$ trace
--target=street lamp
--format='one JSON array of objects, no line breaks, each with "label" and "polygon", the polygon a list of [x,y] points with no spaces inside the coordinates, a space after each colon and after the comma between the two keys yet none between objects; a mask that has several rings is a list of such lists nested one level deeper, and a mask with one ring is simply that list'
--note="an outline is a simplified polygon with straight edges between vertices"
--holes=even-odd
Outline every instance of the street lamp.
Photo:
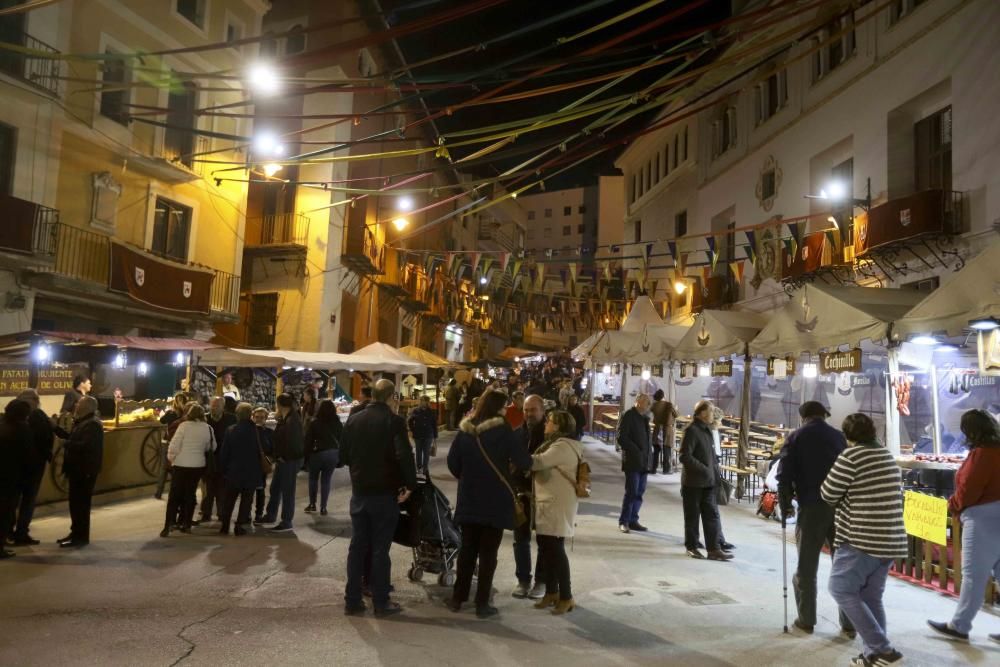
[{"label": "street lamp", "polygon": [[866,194],[865,198],[847,198],[847,186],[841,181],[832,181],[826,184],[820,191],[819,195],[805,195],[805,198],[810,199],[828,200],[836,204],[849,203],[853,206],[861,208],[866,211],[869,211],[871,207],[871,188],[870,177],[866,181]]},{"label": "street lamp", "polygon": [[678,295],[682,295],[685,291],[687,287],[683,281],[678,280],[674,282],[673,286],[675,291]]},{"label": "street lamp", "polygon": [[282,165],[275,163],[265,163],[262,167],[264,174],[269,178],[274,176],[278,172],[282,170]]},{"label": "street lamp", "polygon": [[272,66],[266,63],[256,63],[249,68],[248,73],[248,81],[255,92],[265,95],[272,95],[276,93],[280,90],[280,80],[276,69]]},{"label": "street lamp", "polygon": [[481,276],[479,281],[481,285],[486,285],[488,281],[487,277],[485,276]]},{"label": "street lamp", "polygon": [[407,227],[409,223],[405,217],[397,217],[392,221],[395,228],[399,231],[401,231]]},{"label": "street lamp", "polygon": [[397,209],[400,211],[409,211],[413,209],[414,203],[412,198],[408,196],[402,196],[397,202]]},{"label": "street lamp", "polygon": [[281,155],[284,150],[284,146],[278,142],[278,138],[274,133],[267,131],[263,131],[254,138],[253,146],[255,151],[259,156],[268,157],[276,157]]}]

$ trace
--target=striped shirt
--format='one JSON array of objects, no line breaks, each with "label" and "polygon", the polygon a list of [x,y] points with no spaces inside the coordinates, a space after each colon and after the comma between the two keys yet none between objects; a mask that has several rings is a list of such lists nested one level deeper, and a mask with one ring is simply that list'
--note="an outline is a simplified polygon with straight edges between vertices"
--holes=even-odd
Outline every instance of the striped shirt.
[{"label": "striped shirt", "polygon": [[903,518],[901,472],[892,454],[877,443],[852,445],[845,449],[836,460],[821,488],[821,495],[826,502],[836,508],[835,518],[836,530],[835,547],[848,543],[855,548],[877,558],[899,558],[907,555],[907,541]]}]

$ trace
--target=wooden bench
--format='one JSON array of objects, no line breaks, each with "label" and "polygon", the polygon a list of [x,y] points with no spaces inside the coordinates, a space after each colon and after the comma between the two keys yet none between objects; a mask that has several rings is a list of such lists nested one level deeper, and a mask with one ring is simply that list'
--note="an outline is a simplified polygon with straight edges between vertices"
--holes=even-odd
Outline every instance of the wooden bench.
[{"label": "wooden bench", "polygon": [[751,489],[750,494],[744,494],[744,498],[752,503],[757,494],[758,478],[756,469],[752,468],[740,468],[736,466],[726,465],[721,465],[720,468],[724,474],[728,473],[727,479],[735,485],[738,485],[739,477],[743,476],[750,483]]}]

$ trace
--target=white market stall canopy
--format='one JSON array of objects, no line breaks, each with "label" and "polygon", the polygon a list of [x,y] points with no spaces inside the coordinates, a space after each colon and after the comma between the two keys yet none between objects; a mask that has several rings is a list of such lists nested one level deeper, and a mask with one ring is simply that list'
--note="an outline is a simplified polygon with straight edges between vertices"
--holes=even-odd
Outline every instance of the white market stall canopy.
[{"label": "white market stall canopy", "polygon": [[425,365],[404,354],[395,348],[381,343],[374,343],[351,354],[344,354],[332,352],[308,352],[288,350],[266,350],[231,348],[221,348],[206,350],[196,358],[196,365],[209,366],[259,368],[303,367],[321,370],[354,370],[422,374],[426,372]]},{"label": "white market stall canopy", "polygon": [[571,356],[577,360],[589,360],[595,364],[625,361],[632,363],[659,363],[669,358],[672,349],[687,331],[688,327],[664,324],[648,296],[640,296],[635,301],[627,317],[620,330],[602,330],[593,334],[571,351]]},{"label": "white market stall canopy", "polygon": [[970,320],[991,317],[1000,317],[1000,243],[996,242],[971,260],[947,282],[928,295],[895,324],[894,330],[902,338],[917,334],[945,333],[950,336],[958,335],[967,327]]},{"label": "white market stall canopy", "polygon": [[390,345],[379,342],[374,342],[348,355],[338,355],[344,358],[349,364],[346,368],[369,371],[383,371],[397,373],[426,374],[426,365],[416,360]]},{"label": "white market stall canopy", "polygon": [[798,356],[804,352],[816,353],[823,349],[835,349],[842,345],[859,346],[862,340],[879,341],[887,338],[891,324],[899,320],[913,308],[923,295],[915,290],[855,287],[842,287],[808,284],[794,292],[789,302],[770,316],[767,324],[750,344],[750,353],[768,356]]},{"label": "white market stall canopy", "polygon": [[460,368],[460,364],[455,363],[421,348],[410,345],[399,348],[400,352],[406,355],[429,368],[451,369]]},{"label": "white market stall canopy", "polygon": [[742,355],[745,351],[746,344],[753,340],[767,324],[769,318],[757,312],[706,310],[697,315],[694,323],[673,349],[672,358],[676,360],[689,361],[699,361],[737,354]]},{"label": "white market stall canopy", "polygon": [[290,358],[300,353],[294,351],[278,350],[267,350],[232,348],[217,348],[206,350],[195,356],[195,364],[203,366],[261,368],[278,368],[291,365],[299,365],[298,361],[289,361]]}]

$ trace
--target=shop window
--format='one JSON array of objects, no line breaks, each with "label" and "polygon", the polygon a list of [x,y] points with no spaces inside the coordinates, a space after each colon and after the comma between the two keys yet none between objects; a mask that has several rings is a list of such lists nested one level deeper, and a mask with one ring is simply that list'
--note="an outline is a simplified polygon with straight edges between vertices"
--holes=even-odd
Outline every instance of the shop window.
[{"label": "shop window", "polygon": [[571,233],[571,225],[564,225],[562,228],[562,232],[563,236],[569,236]]},{"label": "shop window", "polygon": [[915,170],[915,183],[917,191],[932,189],[941,189],[947,192],[952,189],[952,110],[949,106],[914,124]]},{"label": "shop window", "polygon": [[0,122],[0,194],[10,195],[12,191],[16,150],[16,144],[17,132],[15,128]]},{"label": "shop window", "polygon": [[572,211],[572,207],[570,206],[564,206],[563,208],[563,212],[564,216],[568,216],[571,215]]},{"label": "shop window", "polygon": [[680,238],[687,235],[687,212],[685,210],[675,214],[674,227],[674,238]]},{"label": "shop window", "polygon": [[195,113],[196,109],[197,89],[195,84],[190,81],[186,81],[168,94],[166,122],[168,126],[164,132],[164,154],[169,159],[175,159],[190,168],[193,163],[193,158],[196,121]]},{"label": "shop window", "polygon": [[192,209],[161,197],[157,197],[154,215],[152,244],[151,251],[181,261],[187,261],[192,214]]},{"label": "shop window", "polygon": [[175,12],[199,28],[204,28],[205,12],[205,8],[206,0],[175,0]]},{"label": "shop window", "polygon": [[251,294],[247,325],[247,345],[252,348],[269,348],[274,347],[278,309],[279,293],[263,293],[261,294]]},{"label": "shop window", "polygon": [[[129,90],[122,88],[129,83],[131,78],[129,69],[124,60],[115,58],[108,58],[103,62],[102,71],[102,87],[110,89],[100,92],[100,114],[122,125],[127,125],[129,121],[128,107],[129,97]],[[105,53],[109,55],[114,53],[108,49]]]}]

